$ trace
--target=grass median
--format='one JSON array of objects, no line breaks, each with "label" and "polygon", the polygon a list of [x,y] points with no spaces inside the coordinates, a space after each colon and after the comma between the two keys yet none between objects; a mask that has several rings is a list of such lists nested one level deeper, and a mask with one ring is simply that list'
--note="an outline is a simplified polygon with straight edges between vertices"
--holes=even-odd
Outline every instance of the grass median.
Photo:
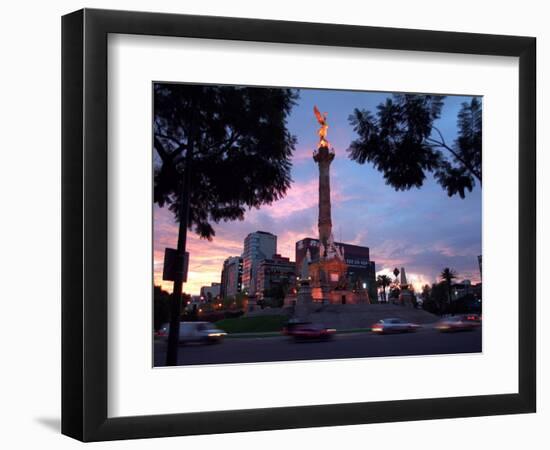
[{"label": "grass median", "polygon": [[268,315],[264,316],[244,317],[223,319],[215,323],[217,327],[229,334],[248,333],[272,333],[281,331],[288,321],[288,317],[285,315]]}]

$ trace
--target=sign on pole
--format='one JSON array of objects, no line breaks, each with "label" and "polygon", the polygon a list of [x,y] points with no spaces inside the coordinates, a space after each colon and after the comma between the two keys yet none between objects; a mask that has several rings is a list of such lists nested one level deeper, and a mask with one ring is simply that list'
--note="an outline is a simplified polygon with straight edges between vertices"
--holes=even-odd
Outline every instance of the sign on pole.
[{"label": "sign on pole", "polygon": [[164,260],[163,273],[163,281],[175,281],[176,277],[176,274],[181,274],[182,280],[183,282],[187,282],[187,278],[189,262],[189,253],[185,251],[185,255],[182,257],[179,255],[176,249],[169,248],[165,248]]}]

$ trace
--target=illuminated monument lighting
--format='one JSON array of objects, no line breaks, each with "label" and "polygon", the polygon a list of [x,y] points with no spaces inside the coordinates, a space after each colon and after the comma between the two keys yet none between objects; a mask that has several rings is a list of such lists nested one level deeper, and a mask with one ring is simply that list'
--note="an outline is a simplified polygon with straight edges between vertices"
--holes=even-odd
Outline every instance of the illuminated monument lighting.
[{"label": "illuminated monument lighting", "polygon": [[330,165],[335,157],[334,149],[330,147],[327,137],[328,128],[327,113],[321,114],[315,106],[314,112],[321,127],[318,132],[320,139],[318,147],[313,153],[313,158],[319,168],[319,214],[318,219],[319,241],[319,258],[309,264],[309,275],[311,279],[311,294],[313,301],[317,302],[342,304],[347,303],[370,303],[366,289],[348,290],[347,265],[344,258],[343,249],[335,245],[332,233],[330,186]]}]

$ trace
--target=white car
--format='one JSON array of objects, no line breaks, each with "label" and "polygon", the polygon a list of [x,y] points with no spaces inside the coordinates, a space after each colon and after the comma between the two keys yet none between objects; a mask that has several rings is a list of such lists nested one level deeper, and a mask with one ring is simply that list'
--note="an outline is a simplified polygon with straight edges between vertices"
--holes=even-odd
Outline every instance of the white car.
[{"label": "white car", "polygon": [[387,319],[383,319],[379,321],[372,325],[371,330],[374,333],[382,334],[391,333],[400,333],[413,332],[417,330],[420,326],[414,323],[408,322],[398,318],[389,318]]},{"label": "white car", "polygon": [[[203,343],[212,343],[221,342],[227,333],[215,327],[212,323],[203,321],[201,322],[180,322],[179,335],[179,342],[182,343],[196,342]],[[169,324],[164,324],[156,335],[167,339],[169,334]]]}]

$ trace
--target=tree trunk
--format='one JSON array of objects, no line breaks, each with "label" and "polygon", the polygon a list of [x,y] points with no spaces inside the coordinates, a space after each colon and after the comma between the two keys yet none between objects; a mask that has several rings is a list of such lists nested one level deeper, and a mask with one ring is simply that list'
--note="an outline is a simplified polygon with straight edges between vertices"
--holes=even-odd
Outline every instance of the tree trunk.
[{"label": "tree trunk", "polygon": [[[188,135],[188,141],[183,178],[181,182],[180,201],[180,207],[178,212],[179,222],[177,253],[177,258],[182,265],[185,257],[186,248],[187,232],[189,223],[190,203],[191,176],[190,172],[194,148],[194,134],[195,122],[193,113]],[[179,334],[181,315],[183,284],[183,270],[179,270],[176,274],[173,287],[173,291],[170,315],[170,325],[166,357],[166,366],[174,366],[178,365]]]}]

